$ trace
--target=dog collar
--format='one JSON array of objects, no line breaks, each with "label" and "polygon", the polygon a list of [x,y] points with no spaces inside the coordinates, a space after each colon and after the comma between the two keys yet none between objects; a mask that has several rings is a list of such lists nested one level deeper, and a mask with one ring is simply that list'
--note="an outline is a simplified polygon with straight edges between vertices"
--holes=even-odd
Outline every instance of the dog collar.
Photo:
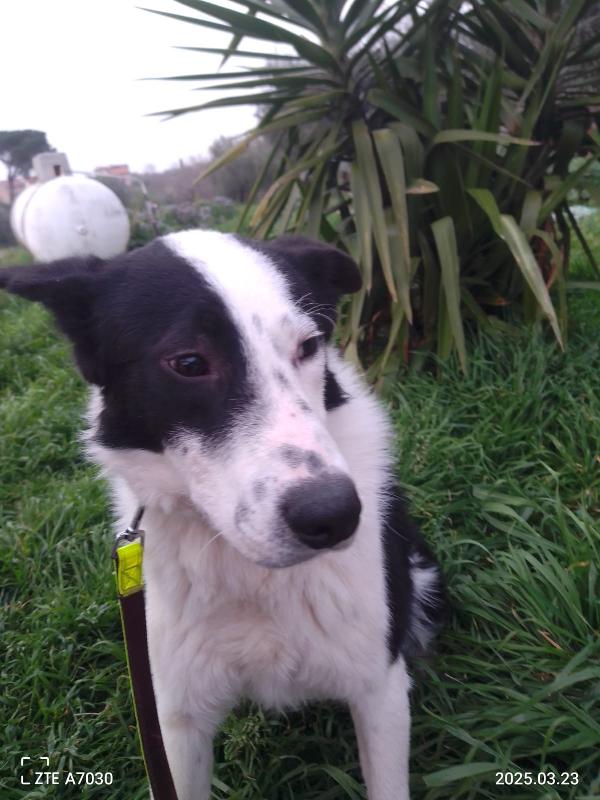
[{"label": "dog collar", "polygon": [[139,507],[129,527],[117,535],[112,553],[115,565],[115,572],[125,650],[138,732],[144,763],[154,800],[178,800],[165,751],[157,711],[148,651],[143,572],[144,531],[139,528],[144,512],[144,507]]}]

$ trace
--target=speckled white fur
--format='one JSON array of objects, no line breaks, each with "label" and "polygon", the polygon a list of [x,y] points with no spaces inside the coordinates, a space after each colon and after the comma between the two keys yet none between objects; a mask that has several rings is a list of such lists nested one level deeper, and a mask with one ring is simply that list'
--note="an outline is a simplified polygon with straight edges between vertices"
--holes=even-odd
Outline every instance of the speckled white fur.
[{"label": "speckled white fur", "polygon": [[[253,386],[260,388],[261,423],[251,429],[243,416],[223,450],[208,450],[190,431],[181,431],[175,444],[159,454],[136,450],[111,450],[95,443],[92,437],[101,404],[100,394],[93,393],[89,411],[88,451],[110,479],[119,528],[128,523],[139,505],[147,506],[142,525],[146,532],[145,572],[150,653],[161,725],[179,800],[208,800],[210,793],[213,733],[239,698],[248,697],[265,706],[279,708],[324,698],[348,702],[355,722],[362,766],[370,800],[404,800],[408,799],[409,681],[402,656],[391,665],[386,642],[388,623],[379,512],[381,491],[390,472],[390,430],[384,412],[350,366],[330,347],[309,364],[293,366],[292,358],[299,339],[313,331],[314,323],[291,303],[283,280],[265,258],[230,236],[196,231],[169,235],[163,240],[217,288],[242,335]],[[345,472],[354,480],[362,505],[361,521],[349,547],[335,551],[322,551],[308,560],[293,542],[283,540],[274,520],[276,500],[283,489],[303,475],[303,467],[284,466],[274,455],[283,444],[314,451],[327,467]],[[323,401],[323,362],[324,358],[350,400],[326,414]],[[241,507],[251,508],[257,482],[264,482],[270,495],[238,525],[234,514]],[[294,563],[283,570],[260,566]]]}]

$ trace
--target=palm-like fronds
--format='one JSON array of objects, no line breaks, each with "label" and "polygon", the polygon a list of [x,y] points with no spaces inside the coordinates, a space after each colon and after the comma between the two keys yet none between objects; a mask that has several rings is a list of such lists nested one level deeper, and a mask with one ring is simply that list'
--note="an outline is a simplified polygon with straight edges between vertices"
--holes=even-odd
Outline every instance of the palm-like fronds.
[{"label": "palm-like fronds", "polygon": [[[545,316],[562,346],[565,330],[565,304],[561,300],[557,314],[550,290],[564,300],[569,250],[567,192],[578,184],[600,151],[593,117],[600,109],[600,77],[586,68],[600,58],[600,34],[590,23],[595,13],[593,0],[474,0],[469,4],[456,0],[236,0],[237,10],[202,0],[176,0],[195,16],[156,12],[231,34],[231,46],[220,50],[225,64],[264,54],[265,64],[257,68],[232,68],[216,74],[176,76],[170,80],[196,81],[204,88],[228,89],[227,97],[161,113],[172,116],[213,107],[256,103],[264,110],[259,125],[210,170],[233,158],[256,136],[272,136],[276,177],[252,213],[250,223],[255,235],[265,237],[287,231],[302,231],[345,247],[360,263],[365,285],[347,310],[341,336],[352,357],[387,333],[370,373],[376,378],[407,355],[409,346],[436,350],[442,358],[455,348],[466,371],[465,327],[503,328],[498,308],[520,305],[527,320]],[[576,154],[587,156],[577,171],[569,174],[569,165]],[[283,55],[274,57],[274,47],[284,46]],[[255,206],[258,184],[247,209]]]}]

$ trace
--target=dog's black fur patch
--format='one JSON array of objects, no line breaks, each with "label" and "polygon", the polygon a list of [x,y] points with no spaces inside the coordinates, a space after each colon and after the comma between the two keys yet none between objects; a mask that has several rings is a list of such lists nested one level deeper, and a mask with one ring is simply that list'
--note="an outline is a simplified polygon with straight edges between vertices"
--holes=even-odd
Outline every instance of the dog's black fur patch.
[{"label": "dog's black fur patch", "polygon": [[[87,260],[70,259],[46,265],[10,269],[0,272],[0,281],[8,290],[47,305],[57,318],[58,324],[73,342],[77,362],[85,378],[101,387],[105,406],[100,418],[98,440],[106,446],[116,448],[139,448],[160,452],[168,439],[180,428],[197,430],[210,440],[220,439],[232,429],[232,418],[253,402],[252,390],[247,379],[247,366],[238,331],[221,298],[192,266],[158,240],[144,247],[104,264],[97,259]],[[161,365],[161,359],[174,354],[199,350],[207,352],[215,375],[203,381],[182,380]]]},{"label": "dog's black fur patch", "polygon": [[341,388],[334,375],[329,368],[326,368],[325,379],[325,387],[324,391],[325,395],[325,406],[327,411],[329,411],[339,407],[348,401],[349,397]]},{"label": "dog's black fur patch", "polygon": [[[388,636],[388,648],[392,662],[401,653],[408,657],[425,655],[424,644],[415,623],[419,622],[433,637],[442,626],[446,615],[446,593],[437,560],[426,543],[418,527],[408,514],[405,500],[397,486],[389,486],[386,492],[386,506],[382,531],[386,576],[387,603],[390,613],[390,626]],[[415,592],[411,575],[411,566],[424,569],[436,567],[437,582],[426,597],[420,596]]]}]

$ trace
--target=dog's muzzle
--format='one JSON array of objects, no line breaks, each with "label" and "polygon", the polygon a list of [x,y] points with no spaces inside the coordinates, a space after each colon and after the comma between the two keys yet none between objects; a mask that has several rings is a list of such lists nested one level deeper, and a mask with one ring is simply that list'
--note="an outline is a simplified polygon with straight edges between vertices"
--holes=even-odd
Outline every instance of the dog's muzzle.
[{"label": "dog's muzzle", "polygon": [[342,474],[323,474],[317,478],[303,480],[286,491],[281,502],[281,510],[284,520],[300,541],[312,549],[320,549],[331,548],[352,536],[358,526],[361,509],[361,503],[353,483],[348,477]]}]

